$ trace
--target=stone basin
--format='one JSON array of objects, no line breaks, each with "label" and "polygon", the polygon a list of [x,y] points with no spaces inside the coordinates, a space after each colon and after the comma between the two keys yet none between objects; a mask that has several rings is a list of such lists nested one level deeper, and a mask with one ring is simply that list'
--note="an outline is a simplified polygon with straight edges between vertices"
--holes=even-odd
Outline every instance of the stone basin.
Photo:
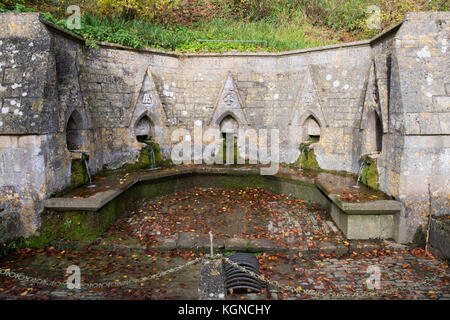
[{"label": "stone basin", "polygon": [[[401,210],[401,203],[391,199],[382,193],[365,188],[358,189],[358,193],[368,195],[368,199],[361,198],[358,202],[348,202],[343,200],[342,192],[355,184],[354,178],[329,173],[311,174],[299,173],[295,170],[283,167],[276,176],[261,176],[258,168],[238,167],[183,166],[151,171],[141,171],[116,173],[94,182],[99,186],[88,191],[84,186],[61,197],[47,199],[44,203],[46,209],[43,216],[43,227],[61,224],[75,216],[84,221],[88,237],[94,238],[106,230],[113,221],[121,216],[135,201],[189,189],[194,186],[203,187],[238,188],[244,187],[263,188],[275,193],[282,193],[292,195],[297,198],[315,202],[319,204],[330,213],[335,223],[348,239],[397,239],[398,217]],[[69,239],[77,234],[69,234],[63,236]],[[339,184],[331,184],[334,179]]]},{"label": "stone basin", "polygon": [[316,178],[315,183],[318,188],[326,194],[331,203],[330,213],[334,221],[348,239],[398,239],[398,231],[399,217],[402,207],[400,202],[391,199],[383,193],[374,191],[361,184],[358,189],[354,187],[355,181],[348,177],[338,177],[326,173],[322,173]]}]

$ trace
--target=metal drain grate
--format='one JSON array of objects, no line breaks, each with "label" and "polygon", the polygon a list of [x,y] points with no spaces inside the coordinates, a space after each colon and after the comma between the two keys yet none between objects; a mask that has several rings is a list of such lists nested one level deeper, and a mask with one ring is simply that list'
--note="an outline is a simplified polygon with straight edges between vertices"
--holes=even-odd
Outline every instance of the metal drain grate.
[{"label": "metal drain grate", "polygon": [[[230,289],[237,293],[243,292],[248,293],[256,293],[261,292],[265,287],[266,289],[266,284],[260,280],[255,278],[231,265],[230,263],[226,262],[224,267],[225,271],[225,283],[227,291]],[[234,253],[227,257],[229,259],[244,268],[255,273],[255,274],[260,275],[260,268],[259,263],[255,256],[250,254],[244,253]]]}]

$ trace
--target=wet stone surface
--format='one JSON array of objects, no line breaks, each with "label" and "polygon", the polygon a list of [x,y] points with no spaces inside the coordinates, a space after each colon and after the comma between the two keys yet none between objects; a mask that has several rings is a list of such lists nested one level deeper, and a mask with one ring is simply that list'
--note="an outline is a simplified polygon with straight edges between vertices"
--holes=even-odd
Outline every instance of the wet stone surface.
[{"label": "wet stone surface", "polygon": [[177,248],[184,249],[199,247],[209,247],[209,239],[208,232],[212,231],[215,239],[214,246],[217,250],[224,248],[224,240],[228,245],[231,251],[241,251],[248,247],[249,240],[253,240],[254,251],[259,252],[258,246],[265,248],[295,248],[299,250],[303,248],[319,248],[323,242],[341,243],[344,239],[342,235],[334,226],[330,216],[317,204],[282,194],[273,194],[262,189],[239,189],[233,190],[214,188],[194,188],[189,191],[163,196],[138,203],[137,208],[131,212],[123,219],[117,221],[100,243],[123,243],[136,241],[146,246],[159,245],[167,246],[176,241]]},{"label": "wet stone surface", "polygon": [[151,281],[140,281],[131,285],[114,285],[109,288],[88,288],[88,284],[101,283],[117,283],[132,279],[142,279],[190,262],[199,256],[193,252],[161,253],[149,251],[136,254],[128,251],[102,251],[98,250],[72,251],[60,251],[53,248],[48,248],[44,250],[20,250],[10,259],[1,263],[1,268],[6,268],[35,278],[66,282],[69,275],[66,274],[66,268],[72,265],[80,266],[81,276],[81,289],[69,290],[66,286],[57,288],[27,283],[19,280],[0,276],[0,299],[115,299],[119,300],[128,299],[197,299],[200,263],[189,266],[175,273],[166,275]]},{"label": "wet stone surface", "polygon": [[[30,276],[52,280],[66,281],[65,268],[71,265],[77,265],[81,267],[82,290],[70,290],[66,288],[55,288],[28,283],[15,279],[0,276],[0,299],[197,299],[203,295],[199,288],[204,288],[203,294],[217,293],[217,297],[208,298],[221,299],[222,285],[214,283],[214,278],[220,278],[220,267],[216,261],[202,271],[209,272],[207,279],[201,276],[202,263],[195,264],[173,274],[127,287],[121,286],[109,288],[86,289],[85,285],[89,283],[143,278],[182,264],[202,255],[191,252],[175,252],[162,254],[155,252],[145,252],[138,254],[127,252],[111,252],[91,250],[79,251],[58,251],[49,247],[45,250],[20,250],[10,259],[1,263],[1,267],[10,269]],[[380,288],[372,299],[441,299],[448,300],[450,296],[450,274],[447,265],[437,260],[424,256],[420,250],[408,251],[375,250],[369,253],[355,253],[338,259],[331,256],[311,258],[280,254],[273,255],[264,253],[256,255],[261,267],[261,274],[268,279],[277,280],[282,284],[296,289],[313,290],[314,294],[299,294],[278,290],[269,284],[269,294],[266,289],[259,293],[247,294],[226,293],[225,299],[253,300],[267,299],[369,299],[363,295],[368,292],[366,281],[370,275],[367,271],[374,266],[380,267]],[[331,296],[319,297],[315,294],[327,294]]]},{"label": "wet stone surface", "polygon": [[363,202],[369,202],[379,200],[389,200],[392,199],[381,191],[374,190],[366,186],[362,182],[358,183],[358,187],[355,187],[357,183],[353,177],[333,174],[329,173],[320,173],[316,178],[316,183],[327,195],[334,194],[339,199],[344,202],[354,202],[358,203]]},{"label": "wet stone surface", "polygon": [[[450,299],[448,265],[424,255],[421,250],[409,251],[403,246],[377,242],[348,242],[336,228],[327,213],[316,204],[279,194],[273,194],[261,189],[238,189],[234,190],[193,188],[189,191],[142,201],[122,219],[117,221],[104,235],[88,246],[63,243],[39,250],[25,249],[16,251],[9,259],[0,262],[0,267],[32,277],[65,282],[67,278],[66,269],[72,265],[80,266],[82,289],[70,290],[65,287],[50,287],[0,275],[0,299],[188,299],[209,298],[220,299],[221,283],[215,283],[220,277],[220,265],[205,266],[205,259],[171,274],[161,275],[157,279],[146,281],[142,279],[190,262],[205,255],[197,248],[202,248],[209,252],[209,230],[214,233],[214,247],[227,255],[235,251],[249,251],[249,246],[259,262],[261,274],[268,279],[275,280],[292,288],[315,291],[298,294],[279,290],[271,285],[261,293],[243,294],[227,292],[225,299],[366,299],[368,270],[379,266],[381,289],[374,298],[381,299]],[[115,285],[105,288],[93,288],[91,284],[109,282]],[[117,284],[130,279],[140,279],[135,284],[126,286]],[[287,249],[278,253],[270,253],[270,248]],[[330,295],[325,297],[318,295],[324,293]],[[216,297],[209,297],[210,293],[216,294]]]},{"label": "wet stone surface", "polygon": [[[405,251],[375,250],[370,253],[356,253],[339,259],[330,257],[307,259],[298,256],[278,255],[262,255],[258,257],[261,266],[261,272],[266,278],[277,281],[292,288],[311,290],[315,293],[329,295],[324,297],[318,297],[313,294],[299,294],[287,291],[268,289],[273,292],[268,295],[272,299],[389,299],[437,299],[450,300],[450,273],[446,264],[431,258],[425,258],[421,250],[411,252]],[[375,267],[379,268],[380,274],[380,288],[371,292],[377,292],[376,297],[368,297],[363,295],[370,292],[366,282],[371,275],[370,270]],[[262,299],[267,299],[267,292],[251,295],[232,294],[228,293],[228,299],[243,299],[247,300]]]}]

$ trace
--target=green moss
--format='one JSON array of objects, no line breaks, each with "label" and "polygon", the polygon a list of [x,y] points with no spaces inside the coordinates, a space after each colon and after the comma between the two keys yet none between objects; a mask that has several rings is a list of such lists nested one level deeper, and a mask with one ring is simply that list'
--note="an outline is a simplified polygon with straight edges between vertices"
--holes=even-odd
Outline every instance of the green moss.
[{"label": "green moss", "polygon": [[149,153],[150,147],[146,147],[141,150],[141,152],[138,161],[132,164],[127,164],[122,168],[129,171],[133,170],[137,170],[147,168],[151,167],[150,166],[150,158]]},{"label": "green moss", "polygon": [[155,166],[160,168],[163,164],[160,147],[158,144],[149,140],[144,140],[143,143],[148,145],[142,149],[138,161],[132,164],[128,164],[123,167],[124,170],[132,170],[147,169],[151,167],[151,158],[150,153],[153,148],[155,160]]},{"label": "green moss", "polygon": [[82,159],[76,159],[72,160],[71,169],[71,181],[70,188],[73,189],[88,183],[89,182],[89,178],[85,164],[86,157],[83,154]]},{"label": "green moss", "polygon": [[[279,182],[286,180],[275,177],[262,175],[254,173],[242,175],[223,175],[211,174],[215,179],[211,179],[209,175],[200,175],[198,180],[195,175],[187,174],[161,178],[156,180],[139,183],[118,196],[96,212],[80,211],[63,211],[45,210],[41,216],[41,223],[40,235],[14,241],[0,249],[6,252],[12,248],[26,247],[41,248],[47,245],[58,246],[66,245],[75,246],[88,244],[104,233],[114,221],[136,205],[138,200],[150,199],[157,196],[173,193],[180,190],[190,189],[194,185],[213,186],[228,189],[247,188],[263,188],[276,192],[284,192],[292,189],[283,189]],[[310,183],[299,181],[293,181],[292,184],[310,185]],[[70,240],[71,242],[61,241]]]},{"label": "green moss", "polygon": [[364,157],[363,161],[364,161],[366,165],[363,170],[361,174],[361,181],[372,189],[377,190],[379,189],[378,177],[378,173],[377,164],[376,160],[372,159],[368,157]]},{"label": "green moss", "polygon": [[241,176],[234,176],[224,175],[222,176],[215,176],[218,186],[225,189],[229,189],[252,188],[265,188],[265,180],[263,176],[259,175],[249,175],[244,178]]},{"label": "green moss", "polygon": [[303,153],[303,157],[302,155],[299,156],[298,163],[300,163],[300,158],[301,160],[301,167],[304,169],[316,170],[320,170],[320,167],[317,161],[314,151],[310,146],[311,142],[306,144],[301,144],[300,149],[300,151]]},{"label": "green moss", "polygon": [[[224,164],[227,163],[227,158],[226,160],[227,152],[226,140],[224,138],[223,142],[221,151],[220,149],[219,152],[219,158],[222,158]],[[237,141],[234,142],[233,151],[233,159],[234,157],[233,163],[236,164],[237,164],[238,158],[238,150]]]}]

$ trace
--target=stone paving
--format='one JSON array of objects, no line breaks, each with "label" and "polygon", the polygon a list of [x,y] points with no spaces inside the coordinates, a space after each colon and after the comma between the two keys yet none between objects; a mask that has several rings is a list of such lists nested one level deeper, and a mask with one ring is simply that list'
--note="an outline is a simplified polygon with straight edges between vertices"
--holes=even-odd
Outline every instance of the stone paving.
[{"label": "stone paving", "polygon": [[[406,251],[378,251],[370,253],[358,253],[338,259],[331,257],[304,258],[296,256],[279,254],[275,255],[261,254],[257,256],[261,266],[261,274],[271,280],[278,280],[283,284],[295,288],[314,290],[318,293],[335,294],[327,299],[368,299],[358,295],[367,293],[366,281],[369,277],[368,267],[379,266],[381,274],[381,289],[376,299],[450,299],[450,273],[447,265],[439,261]],[[82,271],[82,283],[113,281],[121,281],[128,278],[138,279],[177,266],[202,255],[191,252],[175,252],[168,254],[162,254],[155,252],[143,252],[137,255],[130,252],[109,252],[90,250],[84,252],[76,251],[69,252],[46,250],[30,251],[2,263],[2,268],[8,268],[31,276],[65,281],[65,268],[72,264],[79,265]],[[200,263],[173,274],[164,276],[157,280],[145,282],[128,287],[72,290],[39,286],[0,276],[0,299],[197,299],[200,269]],[[318,299],[311,295],[300,295],[278,290],[270,285],[269,290],[258,294],[239,294],[228,292],[226,299]],[[353,296],[343,298],[342,294],[349,294]],[[383,291],[391,289],[395,291],[387,293]]]},{"label": "stone paving", "polygon": [[[87,246],[65,243],[57,243],[50,247],[38,250],[28,249],[19,250],[7,260],[0,262],[0,267],[41,279],[64,281],[68,276],[65,271],[69,265],[78,265],[81,270],[82,284],[125,281],[129,279],[141,279],[203,257],[209,248],[209,231],[214,230],[215,247],[226,255],[233,251],[247,251],[249,243],[260,263],[262,275],[271,280],[279,280],[282,284],[319,293],[336,294],[325,298],[334,299],[363,299],[367,289],[368,270],[378,265],[380,272],[381,289],[376,298],[381,299],[450,299],[448,265],[425,255],[419,250],[409,250],[405,246],[376,242],[347,242],[336,228],[327,213],[316,204],[293,198],[287,195],[270,193],[261,189],[242,189],[232,190],[195,188],[189,191],[141,202],[125,217],[114,224],[111,229],[96,241]],[[67,289],[47,287],[11,278],[0,276],[0,299],[195,299],[206,296],[199,289],[201,262],[180,271],[149,281],[141,281],[129,287]],[[315,294],[297,294],[278,290],[271,285],[266,291],[259,294],[239,294],[229,291],[226,299],[318,299]],[[266,250],[275,247],[290,247],[290,251],[275,253]],[[269,241],[272,246],[261,245]],[[353,294],[344,298],[343,294]]]},{"label": "stone paving", "polygon": [[[137,240],[140,244],[149,246],[161,244],[167,248],[175,249],[177,244],[183,249],[191,247],[194,242],[203,242],[209,250],[209,237],[204,237],[212,230],[216,242],[216,248],[222,248],[225,241],[226,251],[235,251],[244,249],[249,240],[267,249],[278,250],[289,248],[295,252],[304,249],[320,248],[324,243],[342,243],[344,238],[340,231],[335,227],[329,215],[318,204],[299,199],[283,194],[274,194],[261,189],[243,189],[231,190],[215,188],[193,188],[192,190],[159,197],[139,203],[136,209],[130,212],[127,217],[116,222],[109,232],[99,243],[105,244],[112,243],[135,243],[130,238]],[[122,241],[116,241],[120,237]]]},{"label": "stone paving", "polygon": [[200,264],[196,264],[180,271],[154,280],[126,286],[120,286],[108,288],[83,288],[84,284],[124,281],[130,279],[140,279],[185,264],[198,256],[193,252],[159,253],[150,251],[146,252],[135,253],[128,251],[100,251],[94,250],[76,251],[56,250],[51,248],[46,250],[22,250],[9,260],[0,263],[1,268],[7,268],[36,278],[67,282],[66,268],[71,265],[79,265],[81,272],[81,290],[70,290],[65,287],[55,288],[28,283],[15,279],[0,276],[0,299],[92,299],[96,300],[101,299],[115,300],[132,299],[197,299]]},{"label": "stone paving", "polygon": [[[393,251],[387,250],[377,251],[371,253],[353,254],[345,258],[305,259],[285,255],[261,257],[259,259],[267,276],[273,280],[278,280],[293,287],[300,287],[304,289],[315,290],[322,293],[333,294],[329,299],[358,299],[358,293],[368,293],[366,280],[370,277],[371,268],[378,267],[380,272],[380,285],[378,298],[389,299],[450,299],[450,273],[447,265],[437,260],[416,256],[406,251]],[[304,299],[315,298],[308,295],[300,295],[282,292],[277,297],[281,299]],[[343,298],[342,294],[356,295]],[[394,292],[385,293],[386,290],[394,290]]]}]

